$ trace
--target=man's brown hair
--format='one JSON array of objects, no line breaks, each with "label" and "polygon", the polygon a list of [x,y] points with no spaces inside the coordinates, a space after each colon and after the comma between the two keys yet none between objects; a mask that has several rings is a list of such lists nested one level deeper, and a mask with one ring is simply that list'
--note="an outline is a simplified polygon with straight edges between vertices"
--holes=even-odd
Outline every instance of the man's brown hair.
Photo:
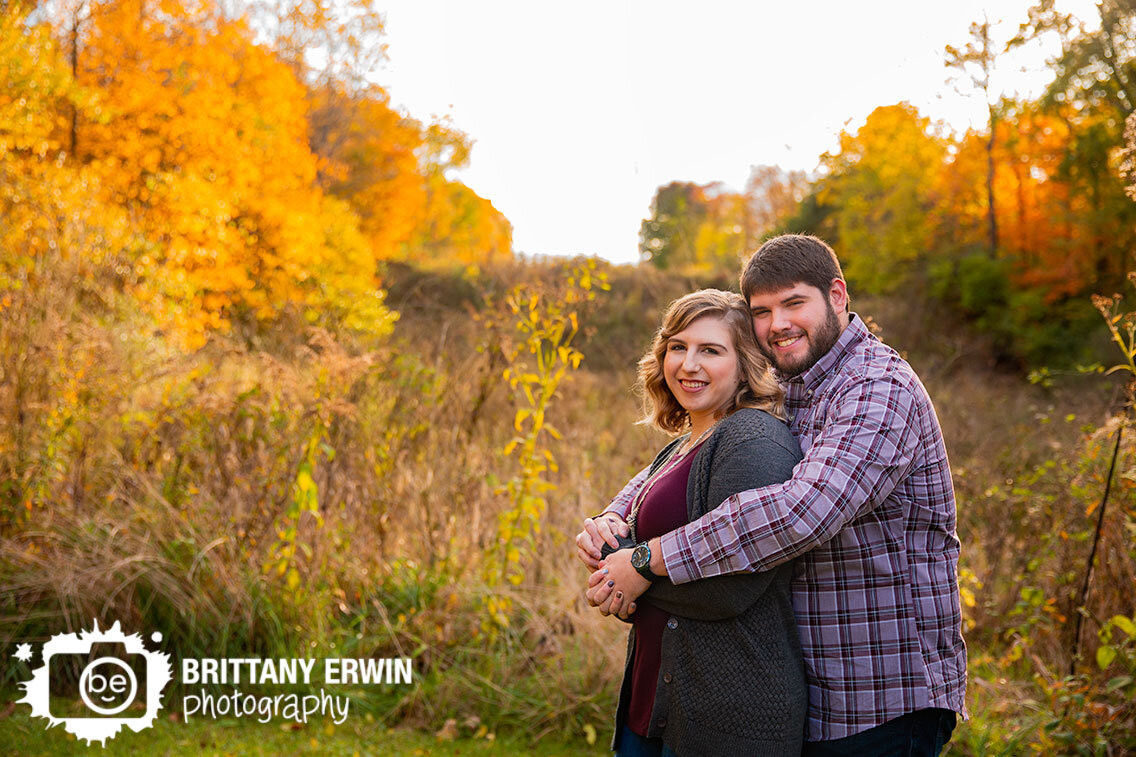
[{"label": "man's brown hair", "polygon": [[766,241],[750,258],[744,266],[740,279],[740,291],[748,304],[753,294],[778,291],[802,283],[815,287],[827,296],[833,279],[845,279],[835,253],[829,245],[815,236],[800,234],[784,234]]}]

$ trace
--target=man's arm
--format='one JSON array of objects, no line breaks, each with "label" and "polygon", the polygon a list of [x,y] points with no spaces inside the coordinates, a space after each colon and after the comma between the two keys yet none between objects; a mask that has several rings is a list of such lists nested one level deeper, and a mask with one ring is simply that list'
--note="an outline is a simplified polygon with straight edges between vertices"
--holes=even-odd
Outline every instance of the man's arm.
[{"label": "man's arm", "polygon": [[[802,458],[799,448],[794,441],[791,448],[783,446],[771,437],[762,435],[740,443],[720,447],[712,462],[707,488],[695,501],[703,508],[714,506],[740,489],[751,489],[783,483],[790,478],[795,466]],[[735,616],[745,611],[764,594],[776,571],[720,575],[703,581],[677,585],[668,580],[655,581],[641,599],[672,614],[703,620],[719,620]]]},{"label": "man's arm", "polygon": [[857,382],[832,401],[826,422],[788,483],[736,494],[701,518],[662,537],[659,550],[666,573],[675,584],[727,573],[771,569],[831,539],[851,520],[885,499],[909,470],[919,450],[919,405],[910,386],[890,376]]},{"label": "man's arm", "polygon": [[603,512],[608,513],[614,513],[626,522],[631,506],[634,500],[647,478],[650,470],[650,465],[637,473],[613,499]]},{"label": "man's arm", "polygon": [[584,565],[594,571],[602,558],[601,549],[605,542],[613,548],[619,547],[616,535],[629,536],[630,530],[626,522],[631,505],[647,477],[650,468],[647,467],[631,479],[599,516],[585,519],[583,530],[576,536],[577,556]]},{"label": "man's arm", "polygon": [[[650,570],[678,584],[729,573],[766,570],[800,555],[834,537],[850,520],[884,500],[909,470],[919,450],[919,401],[910,387],[890,376],[857,382],[833,399],[825,425],[788,482],[731,496],[716,509],[681,528],[649,542],[652,554]],[[605,612],[619,613],[646,590],[648,583],[630,566],[629,557],[617,552],[603,562],[604,580],[590,580],[587,601]]]}]

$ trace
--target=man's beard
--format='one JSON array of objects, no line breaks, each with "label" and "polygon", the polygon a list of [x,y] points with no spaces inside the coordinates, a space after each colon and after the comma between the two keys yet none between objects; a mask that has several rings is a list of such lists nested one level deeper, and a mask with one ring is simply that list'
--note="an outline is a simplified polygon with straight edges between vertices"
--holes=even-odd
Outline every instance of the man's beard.
[{"label": "man's beard", "polygon": [[768,347],[759,343],[762,351],[781,375],[785,378],[791,378],[800,375],[809,369],[834,346],[841,333],[840,324],[834,309],[830,303],[826,301],[826,316],[825,321],[814,335],[806,331],[804,337],[810,346],[803,359],[780,359],[774,353],[772,346]]}]

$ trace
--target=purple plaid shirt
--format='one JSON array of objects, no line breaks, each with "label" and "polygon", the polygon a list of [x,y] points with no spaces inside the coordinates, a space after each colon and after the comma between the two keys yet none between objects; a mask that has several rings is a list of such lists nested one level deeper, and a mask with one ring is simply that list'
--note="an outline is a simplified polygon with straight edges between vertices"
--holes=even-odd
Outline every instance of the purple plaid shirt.
[{"label": "purple plaid shirt", "polygon": [[[735,494],[712,512],[662,537],[662,552],[669,575],[676,584],[732,572],[764,570],[799,556],[793,584],[793,603],[800,634],[809,688],[807,739],[815,741],[844,738],[921,708],[940,707],[965,715],[966,650],[962,637],[957,571],[960,544],[955,531],[955,501],[946,450],[935,412],[923,386],[907,362],[868,331],[855,314],[833,348],[805,373],[784,382],[790,426],[805,455],[788,483]],[[607,508],[625,514],[646,473],[637,475]]]}]

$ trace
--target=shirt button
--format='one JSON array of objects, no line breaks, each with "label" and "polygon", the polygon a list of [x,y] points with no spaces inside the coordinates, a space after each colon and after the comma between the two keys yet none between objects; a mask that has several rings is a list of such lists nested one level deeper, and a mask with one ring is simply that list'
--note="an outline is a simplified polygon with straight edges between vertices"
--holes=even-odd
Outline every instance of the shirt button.
[{"label": "shirt button", "polygon": [[672,618],[667,621],[667,627],[672,630],[676,629],[678,625],[677,619]]},{"label": "shirt button", "polygon": [[667,723],[667,719],[665,718],[660,718],[657,722],[658,727],[661,728],[665,728],[665,727]]},{"label": "shirt button", "polygon": [[672,682],[673,678],[671,674],[670,673],[666,673],[663,677],[664,682],[668,684]]},{"label": "shirt button", "polygon": [[793,423],[795,419],[795,415],[791,414],[787,418],[789,423]]}]

